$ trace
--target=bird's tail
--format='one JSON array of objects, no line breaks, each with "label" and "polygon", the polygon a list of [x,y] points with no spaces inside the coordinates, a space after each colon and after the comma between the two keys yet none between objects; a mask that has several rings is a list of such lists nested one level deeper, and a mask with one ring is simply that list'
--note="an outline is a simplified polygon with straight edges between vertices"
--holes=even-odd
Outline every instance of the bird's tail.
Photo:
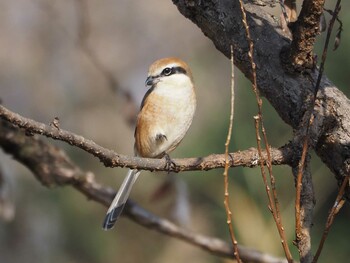
[{"label": "bird's tail", "polygon": [[129,170],[129,171],[118,191],[107,212],[106,216],[104,220],[103,227],[104,230],[108,230],[112,228],[122,212],[123,209],[128,198],[130,194],[131,189],[137,178],[140,173],[140,171],[136,170]]}]

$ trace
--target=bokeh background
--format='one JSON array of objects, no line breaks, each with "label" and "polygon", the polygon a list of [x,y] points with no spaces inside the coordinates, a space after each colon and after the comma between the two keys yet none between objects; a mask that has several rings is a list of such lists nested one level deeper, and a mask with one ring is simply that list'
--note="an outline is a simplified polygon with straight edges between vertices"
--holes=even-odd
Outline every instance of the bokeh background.
[{"label": "bokeh background", "polygon": [[[230,88],[230,61],[222,55],[195,25],[181,15],[171,1],[85,0],[1,0],[0,6],[0,96],[3,104],[14,112],[48,124],[58,115],[62,128],[72,131],[120,153],[131,155],[133,146],[133,129],[125,120],[130,110],[123,96],[116,89],[126,91],[138,105],[145,92],[144,82],[149,64],[160,57],[177,56],[188,62],[192,68],[197,88],[198,110],[190,130],[172,157],[191,157],[223,152],[228,127]],[[27,169],[0,151],[0,166],[7,181],[2,196],[8,202],[7,213],[0,223],[0,263],[35,262],[109,263],[117,262],[228,262],[190,245],[142,227],[125,218],[121,219],[113,231],[105,232],[100,228],[106,209],[97,203],[89,201],[71,187],[47,189],[40,184]],[[154,213],[179,223],[196,232],[229,240],[223,201],[223,184],[222,169],[208,172],[181,173],[171,177],[143,172],[133,190],[132,198]],[[230,169],[230,190],[235,229],[240,243],[279,256],[283,255],[276,228],[268,209],[266,196],[259,169]],[[253,117],[256,113],[256,103],[248,81],[236,70],[236,95],[235,116],[231,152],[256,146]],[[337,193],[337,185],[331,173],[319,160],[317,156],[312,157],[312,169],[317,200],[312,235],[315,250],[321,236],[326,218]],[[341,90],[349,95],[350,41],[350,16],[341,15],[345,30],[338,51],[329,53],[326,74]],[[336,219],[324,248],[320,262],[346,262],[348,258],[350,210],[347,203]],[[59,142],[49,141],[66,150],[72,160],[84,170],[93,172],[99,182],[117,188],[127,170],[105,168],[99,161],[82,151]],[[286,233],[291,244],[294,237],[294,184],[290,169],[286,167],[274,167]],[[292,136],[292,129],[284,123],[265,100],[263,107],[266,127],[271,145],[277,147],[286,143]],[[167,179],[174,182],[172,191],[156,201],[151,197]],[[349,2],[343,1],[343,15],[350,7]],[[317,49],[319,55],[324,38],[322,34]],[[332,8],[335,1],[327,1],[327,7]],[[110,76],[118,82],[111,86]],[[278,15],[279,7],[270,10]],[[298,255],[293,247],[293,255]]]}]

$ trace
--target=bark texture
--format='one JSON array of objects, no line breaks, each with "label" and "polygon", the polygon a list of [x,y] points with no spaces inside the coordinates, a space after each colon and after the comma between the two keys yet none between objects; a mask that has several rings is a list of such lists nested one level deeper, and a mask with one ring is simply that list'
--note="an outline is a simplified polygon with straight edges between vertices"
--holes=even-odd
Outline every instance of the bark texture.
[{"label": "bark texture", "polygon": [[[282,119],[294,129],[298,129],[310,101],[318,73],[317,70],[304,75],[299,73],[292,74],[287,72],[286,67],[280,59],[282,51],[290,48],[291,41],[284,34],[274,17],[254,4],[246,3],[245,7],[252,38],[255,45],[254,59],[257,66],[257,81],[259,90],[269,101]],[[350,101],[327,77],[323,77],[317,97],[316,106],[314,110],[315,120],[311,129],[312,146],[323,161],[335,175],[340,184],[342,177],[349,172],[350,142]],[[242,17],[238,1],[226,0],[199,1],[179,0],[172,0],[180,12],[198,26],[206,36],[212,40],[217,49],[223,53],[226,57],[230,58],[230,44],[234,47],[234,60],[237,67],[245,74],[248,79],[252,80],[251,65],[248,55],[248,46],[242,22]]]},{"label": "bark texture", "polygon": [[304,0],[302,8],[300,14],[297,21],[291,26],[293,38],[289,55],[289,61],[292,67],[293,68],[299,71],[312,70],[315,66],[313,50],[316,38],[320,31],[320,19],[323,12],[324,0]]}]

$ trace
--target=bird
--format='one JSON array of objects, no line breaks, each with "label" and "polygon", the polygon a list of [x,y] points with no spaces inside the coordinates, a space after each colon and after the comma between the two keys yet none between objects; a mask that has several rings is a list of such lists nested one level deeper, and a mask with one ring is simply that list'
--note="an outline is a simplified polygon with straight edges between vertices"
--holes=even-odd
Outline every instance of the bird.
[{"label": "bird", "polygon": [[[188,130],[192,122],[196,108],[196,99],[195,88],[192,73],[190,68],[185,62],[178,58],[174,57],[170,57],[157,60],[150,65],[145,85],[148,89],[144,96],[137,116],[134,137],[135,141],[134,146],[134,155],[138,157],[151,158],[166,158],[168,166],[172,164],[169,154],[177,147],[184,137]],[[141,171],[130,168],[117,193],[108,210],[103,223],[103,229],[108,230],[113,228],[117,220],[121,214],[130,194],[131,190]]]}]

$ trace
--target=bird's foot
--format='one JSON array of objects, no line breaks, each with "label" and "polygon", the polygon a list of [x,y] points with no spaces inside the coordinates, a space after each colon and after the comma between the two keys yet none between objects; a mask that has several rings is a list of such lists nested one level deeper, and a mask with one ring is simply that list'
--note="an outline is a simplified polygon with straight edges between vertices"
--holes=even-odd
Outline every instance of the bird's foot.
[{"label": "bird's foot", "polygon": [[168,154],[165,154],[164,157],[166,161],[166,163],[164,167],[165,171],[166,169],[168,173],[169,173],[176,168],[176,163],[172,160]]}]

